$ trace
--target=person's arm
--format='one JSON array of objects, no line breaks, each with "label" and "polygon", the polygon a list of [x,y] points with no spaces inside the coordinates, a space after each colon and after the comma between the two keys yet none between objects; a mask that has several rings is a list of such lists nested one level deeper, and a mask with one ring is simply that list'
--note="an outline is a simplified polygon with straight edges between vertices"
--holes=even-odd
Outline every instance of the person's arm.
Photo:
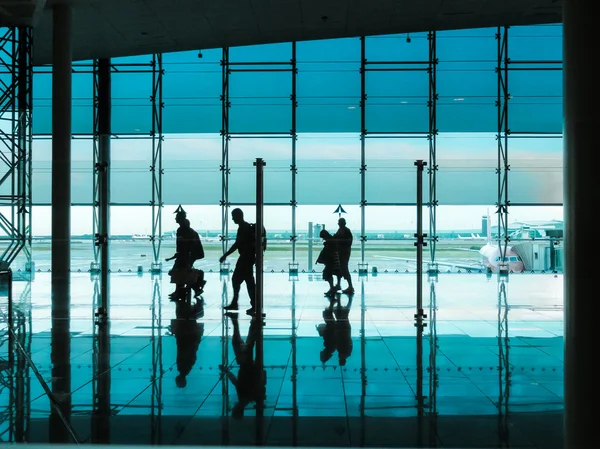
[{"label": "person's arm", "polygon": [[238,249],[238,245],[237,240],[225,253],[222,257],[221,255],[220,262],[222,263],[224,262],[226,258]]}]

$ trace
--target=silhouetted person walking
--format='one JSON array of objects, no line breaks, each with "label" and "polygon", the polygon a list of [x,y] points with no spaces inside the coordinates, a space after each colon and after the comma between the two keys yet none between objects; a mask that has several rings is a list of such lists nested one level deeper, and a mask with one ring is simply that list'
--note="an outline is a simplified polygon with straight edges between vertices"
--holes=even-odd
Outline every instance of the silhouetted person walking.
[{"label": "silhouetted person walking", "polygon": [[348,287],[342,292],[349,295],[354,294],[354,290],[352,280],[349,269],[349,261],[351,253],[351,249],[353,240],[353,236],[351,231],[346,225],[346,220],[343,218],[339,218],[338,222],[339,228],[333,237],[337,245],[337,249],[339,254],[341,270],[341,275],[348,283]]},{"label": "silhouetted person walking", "polygon": [[[256,260],[256,239],[254,226],[244,220],[243,211],[238,208],[234,208],[231,213],[232,219],[238,226],[238,229],[235,242],[220,259],[220,263],[224,262],[228,256],[237,250],[239,255],[232,277],[233,298],[230,304],[224,310],[233,311],[238,310],[239,294],[241,288],[241,284],[245,281],[250,302],[251,308],[247,310],[247,314],[253,315],[255,312],[255,288],[254,267]],[[263,228],[263,252],[266,248],[266,238],[264,238],[265,232]]]},{"label": "silhouetted person walking", "polygon": [[[341,274],[341,270],[339,254],[337,250],[337,243],[329,232],[324,229],[322,229],[319,235],[322,240],[323,238],[323,248],[318,257],[316,262],[325,265],[322,273],[323,279],[329,283],[330,288],[324,295],[330,296],[335,295],[339,288]],[[337,285],[334,286],[334,276],[337,276]]]},{"label": "silhouetted person walking", "polygon": [[[263,367],[258,366],[255,360],[254,351],[257,335],[260,331],[258,319],[253,318],[251,322],[247,337],[245,343],[241,337],[237,314],[227,313],[226,315],[231,319],[233,328],[232,345],[239,368],[237,377],[226,367],[220,367],[224,371],[236,389],[238,401],[234,406],[232,410],[232,416],[236,419],[241,419],[244,415],[244,411],[246,406],[253,402],[257,402],[262,394],[264,400],[266,395],[266,373]],[[261,370],[264,377],[261,383]]]},{"label": "silhouetted person walking", "polygon": [[168,296],[173,300],[181,299],[186,296],[186,289],[193,288],[195,292],[195,297],[199,296],[205,283],[204,278],[204,272],[201,270],[193,270],[194,261],[204,258],[204,251],[198,233],[191,226],[186,213],[180,205],[176,211],[175,221],[179,224],[176,235],[176,253],[171,258],[167,258],[166,261],[175,260],[173,267],[169,272],[171,279],[171,283],[176,284],[176,290]]}]

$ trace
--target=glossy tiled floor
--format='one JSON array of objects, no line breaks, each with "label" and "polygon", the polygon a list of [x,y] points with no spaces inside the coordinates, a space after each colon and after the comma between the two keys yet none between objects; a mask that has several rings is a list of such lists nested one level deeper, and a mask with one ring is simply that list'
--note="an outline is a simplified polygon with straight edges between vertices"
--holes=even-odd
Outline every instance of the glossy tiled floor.
[{"label": "glossy tiled floor", "polygon": [[[266,398],[262,414],[249,403],[242,418],[234,417],[239,394],[224,371],[243,378],[233,346],[235,322],[221,313],[232,292],[228,277],[208,273],[203,316],[193,320],[176,319],[176,305],[166,297],[172,288],[166,276],[161,280],[133,274],[111,275],[111,316],[109,337],[93,321],[96,282],[86,274],[72,274],[70,329],[52,331],[50,299],[50,274],[38,273],[33,283],[15,282],[15,313],[18,338],[35,368],[17,351],[14,368],[4,370],[0,396],[1,439],[5,441],[50,442],[73,441],[73,435],[79,442],[214,445],[252,444],[317,446],[472,447],[562,447],[563,323],[562,275],[512,275],[508,284],[481,275],[441,274],[438,283],[423,282],[423,307],[427,316],[421,339],[415,326],[416,276],[404,274],[355,277],[356,292],[351,302],[342,294],[341,305],[331,308],[323,295],[326,285],[318,275],[302,274],[294,281],[286,274],[265,274],[264,360],[266,376]],[[238,323],[242,339],[248,334],[251,322],[244,312],[248,298],[243,290]],[[47,385],[64,416],[60,416],[43,387]],[[188,370],[185,388],[176,378]],[[0,347],[0,356],[6,357],[6,345]],[[256,382],[251,377],[249,391]]]}]

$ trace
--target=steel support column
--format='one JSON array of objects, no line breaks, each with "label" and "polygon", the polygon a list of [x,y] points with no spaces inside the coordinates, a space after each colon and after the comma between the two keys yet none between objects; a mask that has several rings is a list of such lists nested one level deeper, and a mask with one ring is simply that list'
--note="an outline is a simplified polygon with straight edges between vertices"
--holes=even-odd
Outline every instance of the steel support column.
[{"label": "steel support column", "polygon": [[496,71],[498,79],[497,96],[496,104],[498,120],[497,139],[498,148],[497,167],[496,172],[498,185],[497,189],[498,197],[496,205],[497,209],[498,235],[498,246],[500,253],[500,261],[498,267],[498,274],[504,278],[508,276],[508,264],[505,260],[510,238],[508,234],[508,209],[510,205],[508,187],[510,165],[508,159],[508,141],[510,133],[508,118],[510,94],[508,88],[508,72],[509,68],[508,43],[508,27],[498,27],[496,36],[497,44],[497,64]]},{"label": "steel support column", "polygon": [[366,161],[366,103],[367,99],[366,86],[366,39],[363,35],[360,39],[361,51],[360,82],[361,89],[360,110],[360,158],[361,162],[360,169],[361,188],[360,186],[361,198],[360,202],[361,212],[361,232],[360,236],[361,246],[361,264],[365,264],[365,247],[367,239],[366,234],[366,207],[367,203],[366,196],[366,172],[367,168]]},{"label": "steel support column", "polygon": [[598,168],[600,164],[600,154],[597,149],[598,131],[600,127],[598,76],[591,64],[598,52],[600,36],[597,31],[597,3],[592,0],[564,0],[563,5],[563,22],[564,162],[563,166],[564,182],[564,235],[565,257],[564,280],[564,410],[565,448],[570,449],[594,448],[598,446],[597,415],[589,409],[598,399],[596,359],[598,303],[593,293],[597,287],[597,274],[589,253],[590,241],[594,241],[593,228],[596,218],[598,199]]},{"label": "steel support column", "polygon": [[26,254],[25,270],[32,269],[31,262],[31,182],[32,122],[32,30],[27,27],[15,27],[2,30],[0,38],[0,129],[0,207],[8,207],[10,211],[7,216],[0,212],[0,229],[7,235],[0,240],[8,241],[0,255],[0,267],[8,268],[22,250]]},{"label": "steel support column", "polygon": [[297,76],[298,74],[297,63],[296,42],[292,42],[291,73],[292,92],[291,95],[291,130],[290,132],[292,141],[291,156],[291,164],[290,169],[292,177],[291,181],[292,185],[292,197],[290,202],[292,213],[292,234],[290,238],[292,243],[292,263],[296,268],[297,226],[297,190],[297,144],[297,109],[298,105],[297,96]]},{"label": "steel support column", "polygon": [[438,240],[437,233],[437,208],[438,204],[437,195],[437,174],[438,170],[437,159],[437,144],[436,146],[438,132],[437,125],[437,101],[439,97],[437,91],[437,67],[438,61],[436,49],[436,31],[428,32],[429,54],[428,74],[429,76],[429,96],[428,100],[429,118],[429,132],[427,137],[429,142],[429,162],[428,166],[429,190],[429,242],[430,262],[428,272],[430,276],[433,275],[437,276],[438,270],[436,262],[436,245]]},{"label": "steel support column", "polygon": [[423,339],[424,329],[428,324],[424,321],[428,315],[424,313],[423,306],[423,247],[427,245],[426,239],[427,235],[423,233],[423,172],[427,163],[421,160],[417,160],[414,164],[417,169],[416,184],[416,190],[417,194],[416,203],[417,207],[416,222],[417,227],[415,235],[416,241],[414,244],[417,248],[416,257],[416,312],[414,316],[416,331],[416,397],[418,413],[417,437],[420,446],[422,445],[423,431],[423,423],[425,408],[425,397],[423,393],[424,370],[423,367]]},{"label": "steel support column", "polygon": [[153,262],[151,268],[152,273],[162,273],[161,250],[161,246],[163,238],[162,231],[162,222],[163,198],[162,194],[163,186],[163,178],[164,170],[162,165],[163,161],[162,146],[164,138],[163,133],[163,111],[164,107],[163,96],[163,79],[164,71],[162,63],[162,54],[154,54],[152,62],[152,92],[151,96],[152,110],[152,128],[151,132],[152,142],[152,164],[150,168],[152,176],[152,194],[150,203],[152,208],[152,233],[151,238],[153,249]]},{"label": "steel support column", "polygon": [[229,48],[223,48],[221,61],[222,75],[222,92],[220,97],[222,108],[222,124],[220,132],[222,143],[222,162],[220,168],[222,193],[220,203],[222,215],[221,233],[222,253],[226,252],[228,245],[229,217],[229,209],[230,205],[229,198],[229,177],[230,173],[229,162],[229,143],[231,139],[229,128],[229,112],[231,105],[229,94],[229,80],[231,72],[229,64]]},{"label": "steel support column", "polygon": [[104,320],[108,318],[109,310],[109,293],[110,247],[109,243],[110,223],[110,193],[111,129],[111,61],[107,59],[94,60],[93,72],[94,76],[94,106],[93,110],[94,130],[93,140],[94,144],[94,156],[93,201],[94,217],[93,221],[94,231],[94,252],[95,264],[91,270],[99,274],[100,280],[98,308],[96,314],[99,319]]},{"label": "steel support column", "polygon": [[261,393],[256,397],[256,445],[265,445],[264,422],[264,410],[265,406],[264,402],[263,387],[266,383],[264,367],[264,316],[263,289],[264,264],[263,261],[263,236],[262,232],[264,225],[264,167],[266,164],[262,158],[257,158],[254,164],[256,168],[256,213],[255,236],[256,260],[255,314],[254,319],[258,321],[258,329],[256,339],[256,365],[259,372],[258,381]]}]

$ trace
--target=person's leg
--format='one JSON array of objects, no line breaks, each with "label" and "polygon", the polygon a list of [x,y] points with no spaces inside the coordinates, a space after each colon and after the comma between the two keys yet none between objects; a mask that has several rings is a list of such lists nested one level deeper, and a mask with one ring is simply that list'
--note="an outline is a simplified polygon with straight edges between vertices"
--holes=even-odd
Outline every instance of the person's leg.
[{"label": "person's leg", "polygon": [[354,290],[352,280],[349,269],[349,259],[344,259],[342,263],[342,272],[343,278],[347,281],[348,285],[347,290],[346,288],[343,292],[347,294],[353,294]]},{"label": "person's leg", "polygon": [[239,293],[241,288],[241,284],[243,280],[243,274],[242,270],[243,270],[242,264],[240,264],[240,260],[238,259],[231,279],[233,292],[233,297],[231,303],[224,308],[227,310],[238,310]]},{"label": "person's leg", "polygon": [[247,264],[244,271],[245,275],[245,279],[248,294],[250,301],[251,308],[247,310],[247,313],[254,313],[256,304],[255,305],[256,299],[256,294],[255,290],[256,286],[253,269],[253,264]]}]

